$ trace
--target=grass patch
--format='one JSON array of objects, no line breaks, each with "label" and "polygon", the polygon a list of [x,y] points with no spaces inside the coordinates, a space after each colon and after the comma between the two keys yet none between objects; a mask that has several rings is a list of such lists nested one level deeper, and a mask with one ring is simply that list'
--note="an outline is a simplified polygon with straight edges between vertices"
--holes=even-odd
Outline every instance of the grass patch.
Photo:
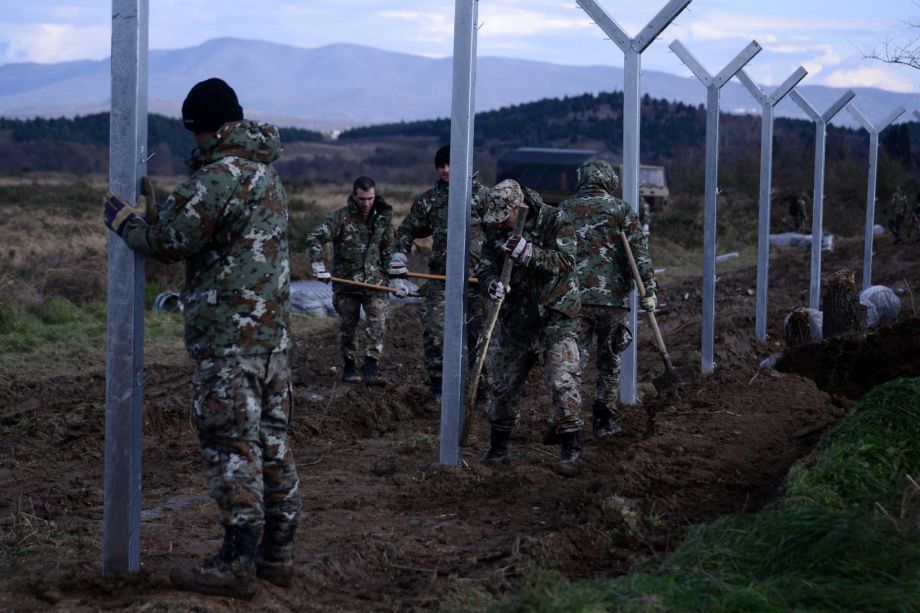
[{"label": "grass patch", "polygon": [[[0,301],[0,374],[14,374],[25,367],[34,374],[36,370],[59,374],[73,369],[84,370],[88,367],[104,367],[106,324],[106,307],[102,302],[78,306],[63,298],[52,298],[29,310]],[[171,313],[155,315],[148,310],[145,314],[145,345],[149,348],[164,348],[181,345],[183,325],[181,314]]]},{"label": "grass patch", "polygon": [[913,477],[920,474],[920,379],[899,379],[875,388],[857,403],[850,418],[827,439],[810,462],[795,467],[787,479],[787,497],[754,515],[727,517],[695,529],[659,569],[614,579],[569,583],[557,574],[533,578],[519,599],[501,608],[512,611],[805,611],[857,610],[920,611],[920,488]]}]

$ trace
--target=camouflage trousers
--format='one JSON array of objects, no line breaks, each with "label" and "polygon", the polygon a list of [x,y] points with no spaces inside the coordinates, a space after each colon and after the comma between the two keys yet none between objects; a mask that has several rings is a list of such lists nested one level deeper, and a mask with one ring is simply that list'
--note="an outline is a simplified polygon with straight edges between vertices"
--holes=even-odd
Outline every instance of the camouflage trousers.
[{"label": "camouflage trousers", "polygon": [[546,381],[552,397],[553,415],[549,417],[550,427],[559,433],[580,431],[584,422],[581,415],[580,377],[581,373],[577,343],[578,318],[572,318],[559,315],[551,317],[549,321],[536,330],[516,330],[505,321],[501,329],[498,347],[493,357],[492,368],[494,379],[491,409],[489,419],[492,429],[500,431],[512,431],[519,418],[519,400],[523,386],[530,371],[542,354]]},{"label": "camouflage trousers", "polygon": [[194,396],[194,419],[210,493],[217,503],[223,526],[249,525],[259,530],[266,524],[275,533],[291,535],[287,543],[275,545],[275,555],[284,556],[293,552],[293,536],[301,507],[298,478],[294,458],[288,443],[288,429],[292,411],[291,376],[287,352],[206,359],[198,362],[193,378]]},{"label": "camouflage trousers", "polygon": [[382,355],[384,347],[383,341],[388,313],[388,295],[383,292],[370,291],[366,292],[349,292],[339,291],[333,295],[333,305],[341,320],[339,332],[339,345],[344,359],[357,362],[358,351],[357,346],[357,329],[360,322],[360,312],[362,305],[365,313],[364,340],[365,356],[379,360]]},{"label": "camouflage trousers", "polygon": [[596,367],[597,373],[594,409],[606,410],[609,415],[614,415],[617,411],[621,366],[620,353],[628,347],[632,339],[627,320],[628,309],[595,305],[582,305],[581,320],[577,338],[581,369],[585,371],[588,365],[592,342],[596,337]]},{"label": "camouflage trousers", "polygon": [[887,223],[888,227],[894,238],[895,242],[899,241],[901,237],[901,226],[905,217],[903,216],[893,216],[888,218]]},{"label": "camouflage trousers", "polygon": [[[423,329],[424,369],[431,388],[440,393],[443,365],[445,292],[443,283],[432,282],[426,285],[424,298],[420,310],[420,318]],[[489,301],[477,289],[470,289],[467,301],[467,366],[472,369],[475,361],[476,347],[488,313]],[[487,398],[490,392],[492,383],[489,361],[487,358],[481,373],[477,396]]]}]

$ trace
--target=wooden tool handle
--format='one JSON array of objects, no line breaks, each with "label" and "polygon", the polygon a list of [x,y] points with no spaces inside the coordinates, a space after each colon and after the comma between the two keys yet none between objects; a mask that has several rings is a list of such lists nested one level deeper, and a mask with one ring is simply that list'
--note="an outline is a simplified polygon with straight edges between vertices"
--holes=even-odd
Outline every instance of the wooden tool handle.
[{"label": "wooden tool handle", "polygon": [[379,291],[394,293],[398,292],[399,290],[387,286],[367,283],[334,277],[330,277],[330,281],[341,284],[350,286],[357,287]]},{"label": "wooden tool handle", "polygon": [[[407,276],[411,278],[415,278],[431,280],[446,281],[447,277],[444,275],[439,275],[435,274],[425,273],[408,272]],[[474,284],[478,284],[478,279],[475,277],[469,277],[467,282]]]}]

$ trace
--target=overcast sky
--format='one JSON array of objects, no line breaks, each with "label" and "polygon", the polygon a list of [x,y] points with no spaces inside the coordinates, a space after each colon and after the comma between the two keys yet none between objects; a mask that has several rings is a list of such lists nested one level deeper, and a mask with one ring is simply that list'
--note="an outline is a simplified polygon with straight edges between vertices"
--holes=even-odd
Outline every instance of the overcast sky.
[{"label": "overcast sky", "polygon": [[[912,0],[694,0],[687,9],[643,55],[643,67],[688,76],[689,72],[666,46],[679,38],[712,74],[718,71],[754,38],[765,48],[747,70],[761,84],[779,84],[801,64],[810,72],[804,83],[845,87],[870,86],[902,92],[920,92],[920,72],[862,58],[889,39],[905,43],[920,38],[920,12],[920,6]],[[194,46],[213,37],[229,36],[270,41],[312,48],[338,41],[439,58],[452,54],[453,0],[150,0],[150,48],[167,49]],[[622,54],[571,0],[480,0],[479,54],[583,65],[622,65]],[[111,2],[104,0],[0,0],[0,64],[15,62],[56,62],[81,59],[101,59],[109,56]],[[633,36],[666,4],[666,0],[599,0],[600,5]]]}]

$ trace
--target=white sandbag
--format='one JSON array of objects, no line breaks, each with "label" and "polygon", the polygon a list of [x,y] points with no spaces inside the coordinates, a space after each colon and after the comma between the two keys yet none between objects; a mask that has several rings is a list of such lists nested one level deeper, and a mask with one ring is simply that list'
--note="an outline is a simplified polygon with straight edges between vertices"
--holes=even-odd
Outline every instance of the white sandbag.
[{"label": "white sandbag", "polygon": [[[790,232],[769,235],[769,243],[771,247],[799,247],[806,248],[811,246],[812,240],[811,234],[805,234]],[[825,232],[822,237],[822,251],[833,251],[834,245],[834,235]]]},{"label": "white sandbag", "polygon": [[866,306],[867,312],[868,325],[873,328],[880,323],[897,319],[901,311],[902,306],[900,300],[894,291],[889,287],[881,285],[875,285],[867,288],[860,293],[860,303]]}]

